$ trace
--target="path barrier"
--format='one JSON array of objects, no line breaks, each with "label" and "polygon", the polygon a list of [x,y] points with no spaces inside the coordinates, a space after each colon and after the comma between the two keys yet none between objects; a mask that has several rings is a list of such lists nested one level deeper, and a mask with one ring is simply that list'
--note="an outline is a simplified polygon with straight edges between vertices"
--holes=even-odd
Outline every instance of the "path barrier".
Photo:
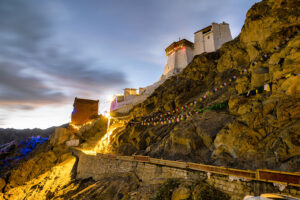
[{"label": "path barrier", "polygon": [[134,160],[145,162],[149,162],[150,160],[148,156],[145,156],[135,155],[133,156]]},{"label": "path barrier", "polygon": [[111,159],[115,159],[118,157],[116,155],[108,154],[102,154],[103,157]]},{"label": "path barrier", "polygon": [[188,163],[188,168],[191,169],[197,170],[214,173],[223,175],[227,175],[239,177],[250,179],[254,179],[256,178],[256,174],[255,171],[246,170],[242,170],[229,168],[217,166],[208,165],[192,163]]},{"label": "path barrier", "polygon": [[281,172],[277,171],[270,170],[264,169],[259,169],[255,172],[257,172],[257,179],[260,180],[268,182],[275,182],[280,183],[285,182],[291,185],[298,186],[300,186],[300,173]]},{"label": "path barrier", "polygon": [[161,165],[173,167],[184,169],[186,169],[188,166],[186,162],[176,161],[167,160],[152,158],[150,158],[150,163],[157,164],[157,165]]},{"label": "path barrier", "polygon": [[197,163],[178,161],[166,160],[162,159],[152,158],[148,156],[137,155],[131,156],[120,156],[109,154],[97,154],[97,156],[108,159],[117,159],[125,161],[134,162],[138,162],[147,163],[151,164],[164,166],[168,167],[172,167],[189,170],[200,171],[215,174],[230,176],[240,178],[246,181],[256,180],[264,182],[279,183],[285,185],[289,185],[293,186],[300,187],[300,172],[294,172],[296,173],[288,172],[276,171],[265,169],[257,169],[256,171],[250,170],[245,170],[230,168],[219,166],[208,165]]}]

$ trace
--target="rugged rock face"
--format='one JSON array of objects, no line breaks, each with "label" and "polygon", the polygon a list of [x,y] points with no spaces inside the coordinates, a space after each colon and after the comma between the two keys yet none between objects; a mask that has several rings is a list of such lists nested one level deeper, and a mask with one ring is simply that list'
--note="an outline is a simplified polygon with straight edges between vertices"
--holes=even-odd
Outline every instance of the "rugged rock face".
[{"label": "rugged rock face", "polygon": [[[71,127],[61,128],[56,128],[52,135],[50,136],[50,140],[37,146],[37,148],[20,160],[14,150],[18,150],[18,145],[13,146],[10,152],[3,154],[7,159],[13,158],[16,160],[0,170],[0,199],[35,199],[62,199],[55,196],[62,196],[65,194],[61,192],[63,188],[69,188],[70,190],[74,190],[81,184],[77,182],[74,186],[74,174],[76,167],[76,158],[72,154],[71,148],[66,145],[67,141],[75,138],[80,140],[82,148],[90,149],[95,147],[96,143],[101,139],[106,132],[107,128],[107,119],[102,116],[78,130]],[[106,193],[109,194],[113,190],[107,190]],[[71,192],[66,189],[63,191],[66,193]],[[111,187],[115,188],[116,183]]]},{"label": "rugged rock face", "polygon": [[127,173],[125,174],[115,174],[111,176],[106,177],[98,181],[88,180],[79,181],[75,181],[70,184],[62,190],[57,194],[55,195],[53,199],[70,199],[79,200],[84,199],[88,200],[99,199],[109,199],[113,200],[124,199],[130,199],[132,193],[138,189],[139,183],[138,178],[132,173]]},{"label": "rugged rock face", "polygon": [[[234,98],[230,100],[229,107],[230,112],[239,116],[236,120],[220,131],[214,141],[214,145],[215,149],[212,155],[218,164],[224,164],[229,163],[237,167],[250,168],[274,168],[285,171],[297,171],[299,164],[299,111],[300,105],[298,100],[292,97],[272,95],[266,99],[262,96],[258,96],[254,99],[243,98]],[[246,101],[245,103],[240,106],[240,101]]]},{"label": "rugged rock face", "polygon": [[162,199],[171,200],[187,200],[191,199],[196,200],[206,200],[210,199],[221,200],[225,200],[230,199],[230,197],[224,193],[220,191],[209,185],[203,181],[188,180],[176,179],[170,179],[165,182],[161,184],[160,188],[156,190],[156,191],[153,196],[149,199],[158,200]]},{"label": "rugged rock face", "polygon": [[200,115],[195,115],[188,120],[178,124],[171,126],[145,128],[143,127],[131,127],[124,130],[121,134],[114,137],[112,143],[117,150],[116,153],[127,155],[137,152],[144,155],[150,155],[148,156],[174,160],[183,160],[203,162],[207,162],[213,149],[213,141],[217,134],[223,126],[232,121],[235,117],[221,112],[210,111]]},{"label": "rugged rock face", "polygon": [[[299,30],[299,2],[294,0],[265,0],[256,4],[248,11],[246,20],[240,35],[232,41],[225,44],[216,52],[196,56],[190,64],[184,69],[182,73],[167,80],[145,101],[131,110],[130,115],[136,117],[144,117],[156,112],[167,112],[199,98],[209,91],[226,81],[233,75],[240,75],[234,84],[215,93],[205,101],[201,103],[200,107],[207,107],[229,99],[229,107],[221,111],[202,113],[175,125],[152,126],[129,126],[122,132],[117,134],[112,143],[115,149],[114,153],[127,155],[139,154],[168,159],[194,161],[246,169],[267,168],[288,171],[296,171],[299,164],[299,114],[300,80],[299,76],[291,76],[281,79],[290,73],[299,74],[300,55],[299,50],[300,39]],[[272,91],[248,97],[242,96],[240,94],[273,81]],[[249,67],[247,75],[243,72],[246,67]]]}]

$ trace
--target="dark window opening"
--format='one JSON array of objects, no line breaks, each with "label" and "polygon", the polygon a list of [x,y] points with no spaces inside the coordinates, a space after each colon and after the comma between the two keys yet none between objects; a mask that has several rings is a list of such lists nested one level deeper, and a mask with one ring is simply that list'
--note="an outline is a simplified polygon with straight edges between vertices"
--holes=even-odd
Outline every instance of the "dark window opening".
[{"label": "dark window opening", "polygon": [[203,34],[205,34],[211,31],[211,29],[207,29],[209,30],[203,31]]}]

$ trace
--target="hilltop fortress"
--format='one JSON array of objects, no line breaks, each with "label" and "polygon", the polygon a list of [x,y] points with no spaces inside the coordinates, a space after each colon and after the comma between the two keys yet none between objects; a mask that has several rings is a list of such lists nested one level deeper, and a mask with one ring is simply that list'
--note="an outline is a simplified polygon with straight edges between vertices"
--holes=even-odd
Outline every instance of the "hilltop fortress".
[{"label": "hilltop fortress", "polygon": [[201,54],[205,52],[211,52],[215,51],[221,47],[225,43],[233,39],[230,31],[229,24],[224,22],[219,24],[213,23],[209,26],[202,29],[194,33],[194,43],[191,42],[185,39],[183,39],[177,42],[174,42],[165,49],[166,55],[168,59],[164,69],[163,77],[168,77],[177,74],[189,64],[192,60],[195,55]]},{"label": "hilltop fortress", "polygon": [[143,101],[161,84],[167,79],[171,76],[175,75],[179,73],[193,60],[194,56],[201,54],[205,52],[211,52],[215,51],[221,47],[225,43],[232,40],[230,29],[228,23],[223,22],[219,24],[218,23],[214,23],[194,33],[194,43],[186,39],[180,40],[169,45],[165,50],[167,58],[167,62],[164,68],[164,71],[159,81],[151,85],[144,88],[140,88],[137,94],[136,89],[132,88],[126,88],[123,95],[116,96],[111,104],[111,111],[116,111],[122,113],[128,112],[133,106]]}]

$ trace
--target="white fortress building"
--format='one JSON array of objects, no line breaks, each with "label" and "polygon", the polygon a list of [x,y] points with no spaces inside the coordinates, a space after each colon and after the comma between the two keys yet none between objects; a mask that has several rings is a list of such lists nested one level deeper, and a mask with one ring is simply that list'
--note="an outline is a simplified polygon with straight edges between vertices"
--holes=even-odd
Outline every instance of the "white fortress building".
[{"label": "white fortress building", "polygon": [[215,51],[221,47],[225,43],[233,39],[230,32],[229,24],[224,22],[219,24],[213,23],[209,26],[198,31],[194,33],[194,43],[191,42],[185,39],[183,39],[177,42],[174,42],[165,49],[167,58],[167,64],[165,65],[164,72],[162,77],[168,77],[177,74],[189,64],[192,60],[195,55],[201,54],[205,52],[211,52]]},{"label": "white fortress building", "polygon": [[180,73],[193,59],[195,55],[201,54],[205,52],[211,52],[215,51],[221,47],[225,43],[233,39],[232,38],[228,24],[224,22],[220,24],[213,23],[209,26],[198,31],[194,33],[194,43],[187,40],[183,39],[177,42],[174,42],[165,49],[167,58],[167,64],[165,65],[164,72],[159,81],[156,82],[144,88],[140,88],[138,94],[135,88],[126,88],[124,91],[124,95],[115,96],[114,100],[111,104],[111,111],[116,111],[120,113],[126,113],[136,105],[144,101],[147,97],[151,95],[156,88],[160,85],[169,77],[176,74]]}]

